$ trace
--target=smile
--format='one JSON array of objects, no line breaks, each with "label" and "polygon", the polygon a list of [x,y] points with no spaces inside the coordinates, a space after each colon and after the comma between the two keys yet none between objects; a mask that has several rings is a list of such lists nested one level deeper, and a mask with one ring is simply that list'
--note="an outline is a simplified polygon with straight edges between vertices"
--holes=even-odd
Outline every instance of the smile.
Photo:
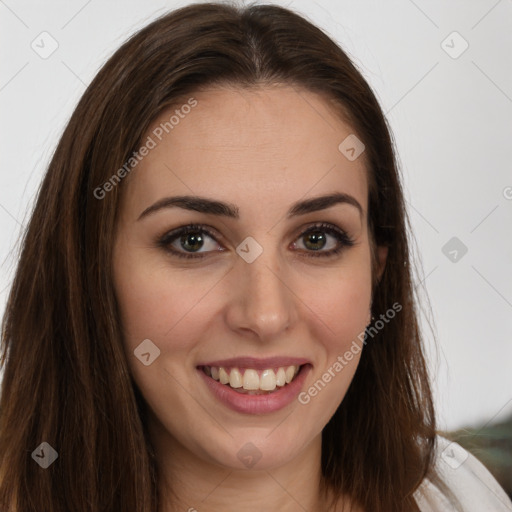
[{"label": "smile", "polygon": [[196,366],[198,374],[216,401],[239,413],[255,415],[273,413],[293,404],[304,386],[306,378],[313,366],[309,360],[304,358],[279,357],[261,359],[250,357],[243,357],[211,361],[205,361]]},{"label": "smile", "polygon": [[300,365],[292,365],[260,370],[252,368],[233,368],[218,366],[205,366],[201,367],[203,371],[206,375],[219,382],[234,389],[243,394],[255,395],[256,394],[267,394],[271,393],[277,388],[281,388],[293,381],[300,369]]}]

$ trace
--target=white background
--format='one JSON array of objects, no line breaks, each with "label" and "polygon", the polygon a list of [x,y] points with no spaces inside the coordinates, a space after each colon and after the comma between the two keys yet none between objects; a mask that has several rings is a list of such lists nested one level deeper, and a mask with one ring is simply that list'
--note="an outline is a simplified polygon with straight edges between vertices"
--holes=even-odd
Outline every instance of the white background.
[{"label": "white background", "polygon": [[[300,12],[331,35],[347,51],[375,91],[392,128],[402,168],[409,211],[417,244],[419,271],[417,275],[418,290],[429,293],[439,352],[435,357],[432,333],[428,330],[427,315],[421,320],[425,327],[441,428],[455,428],[464,424],[480,425],[512,413],[512,166],[510,161],[512,141],[512,0],[468,0],[316,1],[274,2]],[[88,0],[36,1],[0,0],[0,127],[0,316],[3,312],[16,261],[16,243],[39,184],[62,130],[81,94],[102,65],[130,34],[156,17],[189,2]],[[58,43],[57,51],[44,60],[30,46],[46,30]],[[468,247],[468,253],[453,263],[440,250],[454,235]],[[459,56],[465,42],[452,32],[457,31],[470,46]]]}]

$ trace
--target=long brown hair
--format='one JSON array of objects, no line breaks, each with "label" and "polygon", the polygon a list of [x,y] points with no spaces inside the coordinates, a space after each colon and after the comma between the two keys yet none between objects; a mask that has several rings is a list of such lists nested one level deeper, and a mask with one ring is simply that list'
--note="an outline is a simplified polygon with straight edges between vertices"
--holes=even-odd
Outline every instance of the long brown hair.
[{"label": "long brown hair", "polygon": [[[409,228],[390,130],[372,90],[344,52],[326,34],[292,11],[273,5],[194,4],[166,14],[136,33],[109,59],[86,90],[63,133],[40,188],[32,215],[23,237],[19,261],[2,325],[2,364],[4,372],[0,409],[0,508],[11,512],[54,511],[152,512],[158,509],[157,470],[145,427],[145,404],[131,377],[122,347],[122,336],[112,279],[112,248],[122,181],[100,199],[94,191],[115,174],[140,146],[151,123],[179,99],[216,84],[250,87],[283,83],[322,94],[354,130],[365,145],[369,180],[369,226],[374,244],[389,246],[386,268],[380,280],[374,279],[372,313],[377,319],[396,302],[403,308],[364,348],[356,374],[341,405],[323,431],[322,455],[323,489],[348,494],[368,512],[418,511],[412,494],[426,476],[436,480],[432,465],[435,442],[435,417],[417,318],[417,303],[413,291],[407,235]],[[42,469],[30,455],[44,441],[58,451],[58,459],[47,469]]]}]

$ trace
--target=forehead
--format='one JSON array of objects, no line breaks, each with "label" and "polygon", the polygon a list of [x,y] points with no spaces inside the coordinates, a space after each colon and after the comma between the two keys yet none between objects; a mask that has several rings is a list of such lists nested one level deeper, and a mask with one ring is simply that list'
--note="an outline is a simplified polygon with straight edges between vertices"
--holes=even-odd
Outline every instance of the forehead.
[{"label": "forehead", "polygon": [[367,205],[367,183],[365,153],[354,160],[349,160],[339,147],[347,137],[354,137],[354,132],[350,125],[343,121],[331,103],[318,94],[291,86],[274,86],[252,89],[218,88],[198,92],[164,112],[152,125],[142,140],[153,140],[154,145],[130,176],[127,194],[129,201],[144,204],[174,193],[195,194],[238,203],[243,217],[244,204],[248,208],[253,203],[260,207],[265,203],[288,205],[300,198],[338,191],[348,193],[356,197],[366,213]]}]

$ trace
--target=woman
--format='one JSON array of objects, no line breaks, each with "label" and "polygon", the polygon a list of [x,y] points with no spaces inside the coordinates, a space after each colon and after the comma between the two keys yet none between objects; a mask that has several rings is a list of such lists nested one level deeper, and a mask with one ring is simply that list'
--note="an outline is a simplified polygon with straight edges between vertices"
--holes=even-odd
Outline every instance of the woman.
[{"label": "woman", "polygon": [[[103,511],[247,510],[322,511],[512,510],[505,493],[477,460],[438,436],[413,295],[404,203],[389,130],[373,92],[342,50],[321,31],[293,12],[274,6],[237,7],[213,3],[186,7],[159,18],[129,39],[102,68],[81,99],[61,139],[44,180],[24,240],[19,265],[8,302],[2,331],[4,379],[0,408],[0,505],[2,510]],[[471,499],[459,490],[471,487]]]}]

